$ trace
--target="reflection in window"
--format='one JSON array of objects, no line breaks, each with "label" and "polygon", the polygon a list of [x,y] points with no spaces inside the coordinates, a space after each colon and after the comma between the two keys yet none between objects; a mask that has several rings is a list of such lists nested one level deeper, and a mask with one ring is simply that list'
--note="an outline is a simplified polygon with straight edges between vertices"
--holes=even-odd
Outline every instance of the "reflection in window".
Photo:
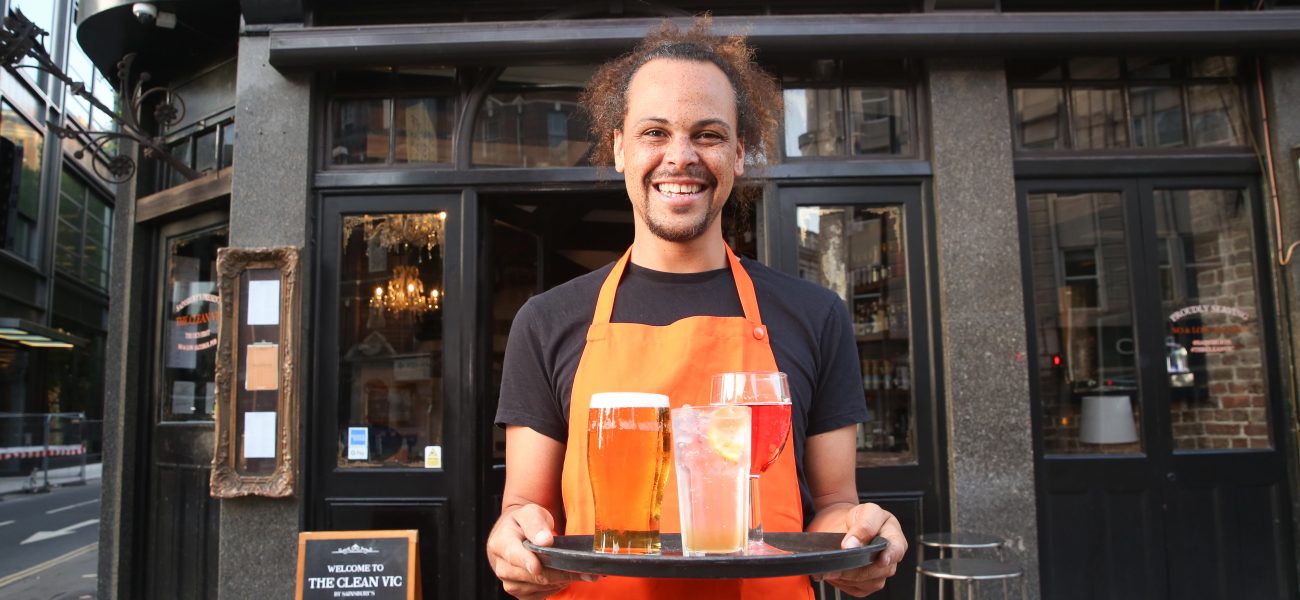
[{"label": "reflection in window", "polygon": [[450,163],[452,159],[451,139],[455,125],[454,100],[449,97],[423,97],[419,98],[400,98],[395,101],[395,163]]},{"label": "reflection in window", "polygon": [[160,312],[165,343],[162,353],[161,419],[166,421],[185,420],[212,420],[215,397],[216,348],[221,312],[216,269],[217,250],[227,245],[228,235],[226,226],[170,238],[166,242],[164,303]]},{"label": "reflection in window", "polygon": [[911,113],[907,92],[904,88],[883,87],[810,88],[788,87],[783,91],[785,137],[784,144],[786,157],[858,156],[871,155],[914,155],[912,138]]},{"label": "reflection in window", "polygon": [[1101,57],[1072,59],[1068,61],[1011,61],[1006,68],[1012,90],[1017,149],[1064,149],[1085,150],[1182,147],[1247,146],[1245,110],[1237,58],[1217,56],[1191,59],[1143,58],[1123,60]]},{"label": "reflection in window", "polygon": [[109,275],[112,214],[112,208],[108,201],[65,168],[61,178],[55,263],[58,269],[68,275],[99,289],[106,289]]},{"label": "reflection in window", "polygon": [[1038,352],[1036,385],[1042,409],[1043,442],[1047,453],[1111,453],[1140,451],[1136,412],[1139,406],[1133,322],[1123,209],[1119,193],[1056,194],[1034,193],[1028,195],[1027,214],[1030,226],[1031,262],[1034,310]]},{"label": "reflection in window", "polygon": [[588,66],[511,67],[502,74],[480,108],[474,130],[473,163],[477,166],[508,167],[562,167],[587,165],[592,145],[587,117],[579,108],[578,97],[594,69]]},{"label": "reflection in window", "polygon": [[0,102],[0,172],[7,176],[0,180],[0,187],[8,191],[8,202],[0,202],[0,207],[9,212],[9,219],[0,235],[4,248],[34,263],[38,256],[38,234],[37,222],[40,212],[40,178],[43,161],[43,137],[6,102]]},{"label": "reflection in window", "polygon": [[863,382],[869,417],[857,430],[857,466],[865,467],[916,463],[916,457],[907,288],[902,232],[902,210],[896,207],[838,206],[804,206],[797,209],[799,275],[835,291],[849,306],[861,364]]},{"label": "reflection in window", "polygon": [[331,135],[330,163],[335,165],[383,163],[388,160],[390,119],[389,111],[390,101],[386,99],[362,99],[360,100],[344,100],[336,102]]},{"label": "reflection in window", "polygon": [[1179,450],[1272,448],[1269,432],[1261,327],[1259,319],[1254,246],[1249,199],[1244,190],[1155,190],[1156,231],[1166,255],[1168,278],[1162,278],[1162,310],[1165,320],[1173,442]]},{"label": "reflection in window", "polygon": [[423,467],[427,453],[440,453],[443,439],[443,309],[444,285],[443,254],[446,212],[344,216],[340,273],[339,352],[339,452],[336,463],[341,467]]}]

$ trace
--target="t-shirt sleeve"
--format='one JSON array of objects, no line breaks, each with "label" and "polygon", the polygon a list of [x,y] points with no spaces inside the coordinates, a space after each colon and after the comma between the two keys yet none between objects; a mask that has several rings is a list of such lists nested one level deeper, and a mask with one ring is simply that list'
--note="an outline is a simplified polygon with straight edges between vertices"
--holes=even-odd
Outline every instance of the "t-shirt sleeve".
[{"label": "t-shirt sleeve", "polygon": [[818,366],[815,399],[810,409],[807,434],[811,436],[866,421],[867,416],[858,352],[847,307],[836,297],[830,304],[819,337],[821,356]]},{"label": "t-shirt sleeve", "polygon": [[561,403],[550,374],[554,369],[547,362],[554,359],[553,353],[548,353],[547,348],[553,349],[555,341],[547,339],[546,320],[535,303],[530,300],[519,310],[514,319],[508,336],[504,360],[500,394],[495,420],[498,426],[515,425],[526,426],[563,443],[567,440],[567,422],[562,413]]}]

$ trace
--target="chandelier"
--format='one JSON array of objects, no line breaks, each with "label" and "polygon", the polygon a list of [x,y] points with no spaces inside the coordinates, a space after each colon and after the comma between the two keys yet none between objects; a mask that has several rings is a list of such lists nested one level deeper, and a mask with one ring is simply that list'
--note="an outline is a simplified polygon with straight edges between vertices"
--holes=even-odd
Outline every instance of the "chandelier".
[{"label": "chandelier", "polygon": [[368,247],[373,244],[390,252],[403,252],[411,248],[417,248],[432,253],[433,249],[441,243],[445,233],[446,211],[436,213],[401,213],[378,216],[365,215],[344,217],[343,230],[345,252],[348,239],[357,226],[362,226],[363,235]]},{"label": "chandelier", "polygon": [[418,314],[434,311],[440,308],[442,294],[437,288],[433,289],[426,294],[424,284],[420,278],[417,267],[409,265],[400,265],[393,268],[393,275],[385,286],[377,286],[369,302],[370,309],[391,312],[409,311]]}]

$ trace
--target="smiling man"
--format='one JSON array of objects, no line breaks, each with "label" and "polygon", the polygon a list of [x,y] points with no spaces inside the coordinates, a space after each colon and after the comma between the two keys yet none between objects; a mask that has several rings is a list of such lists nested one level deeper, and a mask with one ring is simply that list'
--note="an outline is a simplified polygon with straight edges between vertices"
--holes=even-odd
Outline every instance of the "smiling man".
[{"label": "smiling man", "polygon": [[[843,547],[856,547],[881,534],[890,544],[875,563],[855,570],[821,575],[825,581],[856,596],[878,591],[906,552],[906,541],[895,518],[875,504],[859,504],[855,479],[855,426],[866,418],[857,354],[846,306],[833,292],[748,260],[737,259],[724,242],[719,216],[747,165],[772,156],[782,99],[776,83],[754,63],[752,50],[741,39],[712,37],[707,20],[700,20],[686,33],[668,25],[647,37],[632,52],[600,68],[583,96],[599,141],[594,161],[612,165],[623,175],[635,222],[634,243],[621,260],[530,299],[516,316],[508,341],[497,422],[507,429],[507,477],[501,516],[487,541],[488,560],[508,593],[524,599],[553,597],[679,600],[694,598],[813,598],[808,577],[716,581],[595,577],[546,569],[523,545],[525,538],[540,546],[552,545],[554,533],[590,534],[594,524],[586,461],[587,405],[592,394],[617,390],[668,394],[674,407],[708,397],[712,372],[781,370],[789,375],[793,404],[792,443],[762,478],[763,524],[768,531],[819,531],[844,533]],[[665,486],[663,529],[677,532],[675,485]]]}]

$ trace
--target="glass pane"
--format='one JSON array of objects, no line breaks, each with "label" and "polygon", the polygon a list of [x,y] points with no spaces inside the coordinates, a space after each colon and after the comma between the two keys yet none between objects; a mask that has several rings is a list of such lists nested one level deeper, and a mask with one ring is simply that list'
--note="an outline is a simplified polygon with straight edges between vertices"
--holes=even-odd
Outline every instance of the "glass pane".
[{"label": "glass pane", "polygon": [[222,227],[170,238],[165,242],[166,254],[164,261],[164,305],[159,315],[165,343],[162,353],[162,387],[159,391],[161,420],[211,420],[215,401],[216,346],[221,313],[216,276],[217,250],[228,244],[228,230]]},{"label": "glass pane", "polygon": [[512,67],[505,70],[478,111],[472,151],[472,163],[479,166],[516,167],[563,167],[588,165],[592,143],[587,116],[578,107],[577,98],[595,70],[594,65],[553,65],[547,66]]},{"label": "glass pane", "polygon": [[1119,59],[1107,57],[1089,57],[1085,58],[1070,59],[1069,63],[1070,77],[1074,80],[1114,80],[1120,77]]},{"label": "glass pane", "polygon": [[1138,147],[1167,147],[1182,146],[1186,144],[1184,131],[1183,106],[1181,88],[1174,86],[1161,86],[1159,87],[1135,87],[1130,89],[1130,102],[1134,145]]},{"label": "glass pane", "polygon": [[857,445],[857,467],[915,464],[916,456],[909,331],[908,292],[902,231],[902,210],[897,207],[835,206],[805,206],[797,209],[799,276],[825,286],[839,294],[849,306],[859,353],[868,411],[868,421],[858,426]]},{"label": "glass pane", "polygon": [[1188,87],[1193,145],[1198,146],[1243,146],[1248,144],[1242,99],[1237,87],[1233,85],[1193,85]]},{"label": "glass pane", "polygon": [[1077,194],[1035,193],[1028,196],[1033,296],[1038,355],[1036,359],[1038,398],[1042,406],[1041,424],[1045,451],[1052,454],[1073,453],[1127,453],[1140,451],[1137,375],[1125,225],[1121,194],[1108,192]]},{"label": "glass pane", "polygon": [[1168,79],[1173,77],[1175,73],[1175,59],[1163,58],[1138,57],[1126,59],[1127,76],[1131,79]]},{"label": "glass pane", "polygon": [[384,99],[338,100],[333,115],[330,162],[335,165],[382,163],[387,162],[389,143],[389,100]]},{"label": "glass pane", "polygon": [[215,127],[197,136],[195,140],[195,150],[194,169],[201,173],[213,171],[217,170],[217,136],[218,132]]},{"label": "glass pane", "polygon": [[446,97],[406,98],[396,100],[395,107],[396,139],[395,146],[395,163],[425,162],[430,163],[448,163],[452,161],[451,151],[452,134],[455,126],[454,99]]},{"label": "glass pane", "polygon": [[15,187],[10,192],[16,200],[17,214],[7,235],[0,238],[10,238],[6,248],[26,259],[34,261],[38,258],[36,227],[40,206],[40,177],[43,160],[43,137],[21,117],[12,106],[5,102],[0,105],[0,157],[15,173],[16,181],[9,183]]},{"label": "glass pane", "polygon": [[236,139],[236,124],[232,122],[222,126],[221,142],[220,167],[225,168],[233,165],[233,156]]},{"label": "glass pane", "polygon": [[487,97],[478,115],[473,150],[473,163],[478,166],[519,167],[563,167],[587,164],[591,143],[588,131],[588,121],[578,107],[579,89],[568,90],[545,90],[496,93]]},{"label": "glass pane", "polygon": [[850,128],[853,155],[885,154],[902,155],[913,155],[911,119],[906,90],[893,88],[850,88],[849,93]]},{"label": "glass pane", "polygon": [[63,219],[59,219],[56,241],[55,263],[57,268],[65,273],[75,277],[79,275],[79,258],[80,250],[79,246],[81,238],[79,229]]},{"label": "glass pane", "polygon": [[[52,45],[54,41],[51,34],[54,30],[55,10],[56,2],[52,0],[12,0],[9,4],[10,10],[21,10],[25,17],[47,34],[39,38],[41,44],[49,55],[53,53]],[[32,68],[24,68],[15,70],[39,82],[40,87],[45,88],[49,76],[45,73]],[[37,63],[33,58],[23,58],[19,64],[34,67]]]},{"label": "glass pane", "polygon": [[1059,88],[1022,88],[1013,90],[1015,109],[1015,130],[1018,147],[1028,149],[1060,149],[1068,147],[1065,137],[1065,125],[1066,112],[1064,104],[1064,91]]},{"label": "glass pane", "polygon": [[1188,75],[1197,78],[1226,77],[1235,77],[1238,73],[1239,58],[1227,56],[1213,56],[1211,57],[1193,58],[1188,60]]},{"label": "glass pane", "polygon": [[1262,337],[1257,298],[1256,268],[1249,199],[1243,190],[1156,190],[1155,197],[1158,242],[1168,250],[1170,278],[1161,282],[1166,331],[1166,359],[1171,395],[1170,406],[1174,445],[1178,450],[1272,448],[1269,432]]},{"label": "glass pane", "polygon": [[1128,147],[1128,121],[1125,112],[1122,89],[1104,89],[1074,88],[1071,92],[1073,107],[1073,134],[1074,148],[1078,150],[1122,148]]},{"label": "glass pane", "polygon": [[[192,167],[192,150],[191,139],[187,138],[170,146],[169,153],[180,163]],[[167,188],[174,187],[190,181],[187,177],[178,170],[169,166],[166,170],[168,174],[167,184]]]},{"label": "glass pane", "polygon": [[340,276],[338,421],[340,440],[337,464],[341,467],[423,467],[426,452],[441,452],[443,433],[443,316],[442,305],[444,286],[443,250],[446,212],[344,216]]},{"label": "glass pane", "polygon": [[785,153],[787,157],[844,156],[843,101],[840,88],[832,89],[784,89]]}]

